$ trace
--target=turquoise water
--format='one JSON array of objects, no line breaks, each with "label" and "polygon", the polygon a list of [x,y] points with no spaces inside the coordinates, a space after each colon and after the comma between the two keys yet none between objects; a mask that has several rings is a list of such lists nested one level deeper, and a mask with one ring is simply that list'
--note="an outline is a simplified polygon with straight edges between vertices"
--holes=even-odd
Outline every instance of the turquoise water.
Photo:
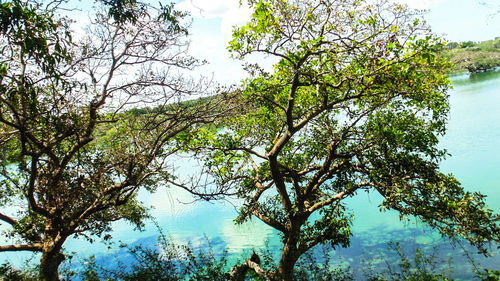
[{"label": "turquoise water", "polygon": [[[488,195],[487,202],[490,208],[500,212],[500,130],[500,71],[470,76],[466,74],[453,77],[452,81],[454,88],[449,92],[451,105],[447,133],[442,139],[440,145],[452,155],[442,163],[442,170],[454,174],[468,190],[481,192]],[[261,249],[268,240],[272,247],[279,247],[276,232],[257,220],[241,226],[234,225],[235,209],[229,202],[215,203],[197,202],[193,204],[184,204],[179,202],[190,202],[190,196],[184,192],[171,189],[160,191],[152,196],[143,196],[145,203],[157,206],[153,213],[158,220],[159,225],[178,241],[199,241],[204,235],[226,247],[230,253],[240,254],[246,249]],[[442,259],[452,256],[456,265],[462,265],[454,270],[457,277],[469,278],[471,269],[461,248],[454,248],[437,234],[426,229],[422,224],[415,220],[401,222],[396,212],[379,213],[380,195],[362,193],[347,202],[349,208],[354,211],[355,217],[353,229],[354,235],[350,249],[340,249],[336,253],[354,266],[361,265],[363,258],[377,255],[386,248],[386,243],[392,240],[402,242],[403,248],[413,250],[418,247],[429,249],[432,246],[437,246]],[[139,237],[155,237],[157,229],[149,225],[145,233],[131,232],[126,224],[119,224],[114,238],[133,244]],[[500,257],[485,259],[472,252],[471,255],[480,260],[483,265],[492,268],[500,264]]]},{"label": "turquoise water", "polygon": [[[500,71],[471,76],[461,75],[452,78],[454,88],[449,92],[451,108],[447,133],[442,139],[441,144],[452,156],[442,163],[442,171],[453,173],[470,191],[480,191],[488,196],[487,203],[493,209],[500,213]],[[264,249],[267,240],[273,248],[279,246],[276,232],[257,220],[238,226],[233,223],[236,202],[194,202],[190,195],[177,189],[163,189],[152,195],[144,193],[140,197],[145,204],[154,206],[152,213],[163,230],[178,242],[189,242],[196,244],[205,236],[236,255],[241,255],[246,249]],[[396,212],[379,213],[380,195],[363,193],[348,201],[348,207],[354,211],[355,217],[353,229],[354,237],[350,248],[338,250],[336,254],[343,257],[354,266],[362,264],[362,258],[375,256],[386,247],[386,243],[392,240],[402,241],[402,246],[412,250],[418,247],[428,248],[432,245],[438,245],[442,257],[453,256],[455,264],[468,263],[461,249],[452,247],[436,234],[427,230],[416,220],[401,222]],[[120,241],[128,244],[139,243],[153,244],[158,233],[153,223],[149,223],[143,232],[135,231],[127,223],[115,223],[113,235],[115,242]],[[104,257],[116,256],[123,253],[102,243],[89,244],[85,241],[72,239],[67,244],[67,252],[74,252],[83,257],[94,254]],[[491,268],[500,263],[500,257],[485,259],[480,258],[481,263]],[[179,170],[184,172],[197,171],[189,163],[184,166],[180,160]],[[462,267],[457,270],[457,276],[467,277],[470,267]],[[26,256],[12,253],[8,258],[15,263]]]},{"label": "turquoise water", "polygon": [[450,95],[451,110],[447,133],[440,143],[453,155],[442,164],[443,171],[452,172],[469,190],[480,191],[489,196],[488,201],[491,207],[500,212],[500,72],[477,74],[469,78],[468,75],[457,76],[452,79],[454,88]]}]

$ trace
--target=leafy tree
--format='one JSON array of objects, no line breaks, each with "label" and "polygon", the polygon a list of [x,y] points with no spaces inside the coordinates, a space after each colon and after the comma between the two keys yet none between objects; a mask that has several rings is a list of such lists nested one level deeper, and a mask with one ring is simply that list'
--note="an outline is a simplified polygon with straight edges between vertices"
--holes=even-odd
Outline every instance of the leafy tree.
[{"label": "leafy tree", "polygon": [[447,44],[446,48],[449,49],[454,49],[459,47],[460,46],[459,43],[455,42],[451,42]]},{"label": "leafy tree", "polygon": [[[181,102],[207,90],[209,86],[206,82],[187,79],[184,74],[200,63],[187,54],[187,26],[181,23],[185,15],[174,10],[172,4],[159,9],[133,1],[125,1],[126,8],[133,4],[133,9],[127,8],[121,17],[120,10],[97,10],[96,15],[86,34],[78,40],[73,40],[67,19],[59,17],[52,1],[46,6],[39,2],[15,0],[1,3],[0,106],[0,220],[11,227],[6,235],[14,244],[0,246],[0,251],[32,251],[41,253],[40,280],[58,280],[58,267],[64,259],[63,246],[67,238],[82,236],[92,241],[96,236],[108,240],[112,222],[125,219],[140,228],[148,210],[135,199],[140,187],[153,192],[158,186],[175,180],[168,159],[178,148],[171,140],[180,132],[191,130],[193,124],[211,122],[215,115],[212,107],[218,99],[186,106]],[[139,116],[130,108],[155,108]]]},{"label": "leafy tree", "polygon": [[461,42],[460,45],[461,48],[468,48],[473,47],[477,44],[475,42],[471,41],[464,41],[466,42]]},{"label": "leafy tree", "polygon": [[243,59],[252,54],[263,53],[276,62],[271,73],[256,65],[247,65],[251,76],[246,82],[239,98],[243,106],[238,115],[225,120],[225,130],[210,131],[192,138],[193,147],[206,162],[205,170],[216,178],[219,186],[234,189],[244,202],[236,221],[243,222],[255,217],[278,231],[281,235],[283,246],[279,265],[273,270],[264,270],[257,263],[247,260],[240,268],[252,269],[268,280],[292,280],[295,263],[305,253],[318,244],[329,243],[334,247],[349,247],[352,217],[345,200],[362,192],[376,192],[384,198],[380,208],[399,211],[402,217],[415,216],[444,235],[452,238],[463,237],[480,248],[490,241],[499,241],[499,217],[484,205],[484,194],[467,192],[454,177],[440,172],[439,163],[446,155],[446,151],[437,147],[439,135],[444,134],[448,108],[447,91],[449,84],[446,74],[450,67],[449,63],[436,54],[445,47],[443,41],[433,35],[415,13],[406,7],[384,1],[330,0],[307,1],[299,0],[254,0],[249,3],[254,10],[252,18],[248,24],[235,30],[229,48],[237,57]]}]

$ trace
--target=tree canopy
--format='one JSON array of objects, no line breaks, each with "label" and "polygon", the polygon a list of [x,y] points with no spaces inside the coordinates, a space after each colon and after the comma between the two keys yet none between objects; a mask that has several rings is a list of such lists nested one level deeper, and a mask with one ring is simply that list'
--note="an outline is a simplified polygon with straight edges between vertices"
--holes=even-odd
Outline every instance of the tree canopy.
[{"label": "tree canopy", "polygon": [[[134,1],[122,1],[126,10],[115,9],[118,1],[104,1],[97,10],[86,34],[77,39],[73,38],[68,19],[59,16],[57,6],[31,1],[15,1],[1,2],[0,107],[0,191],[1,221],[11,226],[7,235],[14,244],[0,246],[0,251],[28,251],[41,252],[40,279],[45,280],[58,280],[58,268],[64,257],[62,250],[65,241],[72,236],[82,236],[92,240],[96,237],[107,239],[112,222],[123,219],[141,227],[148,211],[135,198],[140,187],[151,191],[174,180],[168,157],[179,149],[173,140],[179,132],[191,130],[193,124],[212,122],[216,114],[214,108],[217,98],[187,106],[181,101],[198,97],[210,89],[209,81],[186,78],[186,73],[201,63],[186,53],[188,46],[185,14],[175,11],[172,5],[157,8]],[[154,108],[139,114],[135,109]]]},{"label": "tree canopy", "polygon": [[439,171],[439,163],[448,154],[438,147],[438,138],[444,133],[449,106],[447,93],[450,83],[446,76],[451,65],[438,54],[445,45],[441,39],[433,35],[417,13],[403,6],[384,1],[376,2],[355,0],[327,1],[280,0],[248,1],[254,11],[250,23],[235,30],[229,48],[236,57],[244,60],[248,55],[260,53],[276,61],[271,72],[256,65],[247,65],[251,78],[247,79],[239,96],[242,107],[238,114],[224,121],[225,129],[209,131],[192,138],[193,148],[206,161],[205,171],[217,179],[218,185],[234,189],[244,202],[237,221],[242,222],[255,217],[281,233],[283,246],[280,263],[275,270],[265,271],[249,260],[242,266],[253,269],[265,278],[275,280],[291,280],[294,266],[300,256],[316,245],[329,242],[333,247],[348,247],[350,240],[353,214],[344,200],[363,192],[376,192],[384,198],[380,208],[397,210],[402,217],[415,216],[449,238],[463,237],[480,248],[491,241],[499,241],[499,217],[486,207],[481,194],[466,191],[453,176]]},{"label": "tree canopy", "polygon": [[[389,1],[345,0],[247,0],[254,12],[248,24],[235,29],[229,49],[235,57],[245,61],[253,54],[262,54],[275,62],[271,71],[257,64],[246,63],[250,76],[229,102],[223,95],[186,102],[190,99],[211,92],[211,84],[205,80],[192,80],[185,75],[201,63],[188,54],[188,27],[185,14],[175,10],[173,4],[156,7],[134,0],[101,0],[96,2],[95,14],[85,34],[74,35],[68,20],[57,12],[61,1],[12,0],[0,3],[0,198],[0,221],[10,227],[6,235],[14,243],[0,246],[0,251],[32,251],[41,253],[40,280],[58,280],[58,268],[64,258],[63,246],[69,237],[108,239],[112,221],[127,220],[140,228],[149,213],[136,197],[140,188],[152,191],[169,184],[184,188],[205,199],[235,194],[244,202],[236,222],[257,218],[279,232],[283,246],[278,266],[269,270],[260,266],[261,258],[255,253],[229,275],[234,280],[243,280],[250,269],[267,280],[291,280],[298,259],[318,244],[330,243],[334,247],[349,247],[354,214],[345,200],[364,192],[378,193],[384,199],[379,208],[397,210],[403,218],[416,217],[452,240],[464,238],[484,252],[488,243],[499,242],[500,217],[485,206],[483,194],[466,191],[454,176],[440,172],[439,164],[448,153],[437,145],[445,131],[449,107],[447,92],[450,86],[447,76],[451,65],[442,54],[446,43],[431,32],[417,12]],[[201,174],[215,181],[214,189],[195,190],[179,181],[170,166],[170,156],[188,151],[204,163]]]}]

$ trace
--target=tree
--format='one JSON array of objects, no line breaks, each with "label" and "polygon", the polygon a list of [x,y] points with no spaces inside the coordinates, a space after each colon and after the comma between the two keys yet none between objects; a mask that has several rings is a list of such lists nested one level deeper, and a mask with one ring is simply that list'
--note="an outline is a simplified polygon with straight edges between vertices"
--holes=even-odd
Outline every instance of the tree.
[{"label": "tree", "polygon": [[[0,108],[0,202],[2,209],[0,220],[11,227],[7,235],[14,244],[0,246],[0,251],[31,251],[41,253],[40,280],[58,280],[58,267],[64,259],[63,246],[68,237],[86,236],[91,242],[96,236],[108,240],[112,222],[125,218],[140,228],[148,210],[135,199],[140,187],[153,192],[158,186],[174,180],[168,159],[178,148],[173,139],[181,132],[187,132],[196,124],[212,122],[218,98],[186,106],[182,101],[204,92],[210,85],[204,80],[197,81],[183,77],[200,63],[186,53],[188,46],[184,14],[174,10],[172,5],[156,8],[134,1],[127,1],[118,9],[99,9],[85,36],[70,33],[68,20],[57,15],[57,0],[46,5],[36,2],[15,0],[1,4]],[[121,0],[104,2],[113,6]],[[71,36],[80,36],[81,40],[74,40]]]},{"label": "tree", "polygon": [[197,156],[206,160],[205,171],[215,177],[219,186],[234,189],[244,202],[236,221],[242,222],[255,217],[278,231],[281,235],[283,246],[279,265],[271,272],[248,260],[237,270],[240,279],[242,270],[251,269],[270,280],[292,280],[294,267],[299,257],[318,244],[329,243],[334,247],[348,247],[350,242],[352,214],[347,211],[345,200],[362,192],[378,192],[384,199],[380,208],[399,211],[403,219],[413,215],[445,236],[453,238],[463,237],[480,248],[490,241],[499,242],[499,217],[485,206],[483,194],[467,192],[454,177],[440,172],[439,163],[446,155],[446,151],[438,148],[438,137],[444,133],[448,109],[447,91],[449,84],[446,74],[450,67],[449,63],[436,54],[444,48],[444,42],[433,35],[417,14],[406,7],[384,1],[330,0],[305,1],[301,0],[249,0],[254,10],[250,23],[235,30],[229,48],[238,58],[245,59],[248,55],[261,53],[276,61],[272,73],[256,65],[247,64],[251,77],[245,83],[239,98],[243,106],[238,115],[224,121],[225,129],[207,132],[192,139]]},{"label": "tree", "polygon": [[459,46],[461,47],[459,48],[468,48],[473,47],[477,45],[475,42],[471,41],[464,41],[466,42],[461,42]]}]

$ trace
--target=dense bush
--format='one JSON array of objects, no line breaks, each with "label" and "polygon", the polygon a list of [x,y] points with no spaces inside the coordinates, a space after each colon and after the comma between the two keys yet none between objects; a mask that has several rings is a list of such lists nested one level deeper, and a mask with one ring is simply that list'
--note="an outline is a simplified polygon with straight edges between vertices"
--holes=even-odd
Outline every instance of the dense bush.
[{"label": "dense bush", "polygon": [[475,42],[471,41],[468,41],[460,43],[460,47],[462,48],[466,48],[475,46],[476,44]]}]

